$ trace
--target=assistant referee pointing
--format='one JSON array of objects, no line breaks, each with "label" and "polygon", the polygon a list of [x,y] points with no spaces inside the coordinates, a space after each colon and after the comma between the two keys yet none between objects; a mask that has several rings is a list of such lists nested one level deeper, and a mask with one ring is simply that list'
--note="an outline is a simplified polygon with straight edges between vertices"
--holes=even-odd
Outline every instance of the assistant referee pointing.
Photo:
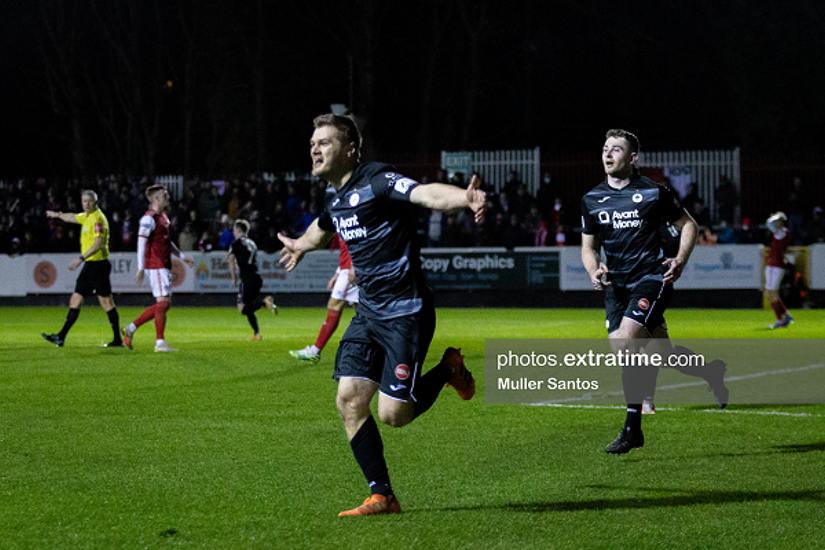
[{"label": "assistant referee pointing", "polygon": [[91,190],[84,190],[81,197],[83,213],[66,213],[49,210],[46,214],[48,218],[57,218],[64,222],[81,224],[81,254],[70,262],[68,269],[74,272],[82,263],[83,267],[77,279],[74,292],[71,296],[69,310],[63,327],[58,334],[40,333],[43,338],[59,347],[64,345],[67,334],[79,316],[80,308],[85,298],[96,292],[101,306],[106,313],[113,332],[113,341],[100,347],[124,347],[119,331],[119,316],[113,299],[110,280],[111,266],[109,259],[109,222],[98,206],[96,193]]}]

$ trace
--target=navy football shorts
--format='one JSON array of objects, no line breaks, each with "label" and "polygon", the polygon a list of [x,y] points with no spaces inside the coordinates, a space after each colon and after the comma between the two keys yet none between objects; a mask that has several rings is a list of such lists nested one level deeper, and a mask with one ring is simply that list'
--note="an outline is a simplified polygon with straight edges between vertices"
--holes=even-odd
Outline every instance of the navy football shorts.
[{"label": "navy football shorts", "polygon": [[618,329],[624,317],[628,318],[642,326],[650,333],[665,322],[664,313],[670,303],[673,293],[673,285],[663,283],[660,276],[645,278],[631,288],[610,285],[605,287],[605,304],[608,335]]},{"label": "navy football shorts", "polygon": [[421,369],[434,333],[435,325],[435,312],[432,306],[425,305],[419,313],[387,320],[370,319],[357,314],[343,336],[336,355],[335,371],[333,377],[336,381],[343,377],[351,377],[371,380],[379,384],[381,393],[396,400],[405,401],[414,396],[415,385],[421,375]]},{"label": "navy football shorts", "polygon": [[237,297],[237,305],[249,305],[254,303],[260,293],[262,286],[262,278],[258,275],[245,279],[241,279],[239,286],[239,291]]}]

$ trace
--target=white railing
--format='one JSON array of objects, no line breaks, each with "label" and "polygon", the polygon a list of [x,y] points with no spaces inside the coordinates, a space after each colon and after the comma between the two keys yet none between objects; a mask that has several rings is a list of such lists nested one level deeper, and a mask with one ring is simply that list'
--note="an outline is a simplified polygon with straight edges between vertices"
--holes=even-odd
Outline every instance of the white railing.
[{"label": "white railing", "polygon": [[[515,171],[518,175],[520,181],[527,184],[529,193],[535,195],[540,183],[540,147],[532,149],[517,150],[475,151],[469,153],[470,158],[471,170],[479,173],[486,184],[492,186],[497,192],[502,190],[509,177],[510,171]],[[445,158],[453,153],[442,152],[442,167],[444,167]],[[470,174],[464,174],[468,182]]]},{"label": "white railing", "polygon": [[163,175],[155,177],[155,183],[166,186],[171,196],[175,200],[179,200],[183,195],[183,185],[184,179],[182,175]]},{"label": "white railing", "polygon": [[648,167],[674,168],[683,167],[689,170],[692,184],[696,184],[698,193],[704,200],[708,209],[712,213],[716,211],[715,188],[719,185],[721,176],[726,176],[732,181],[738,192],[740,188],[740,148],[730,150],[692,151],[640,152],[640,165]]}]

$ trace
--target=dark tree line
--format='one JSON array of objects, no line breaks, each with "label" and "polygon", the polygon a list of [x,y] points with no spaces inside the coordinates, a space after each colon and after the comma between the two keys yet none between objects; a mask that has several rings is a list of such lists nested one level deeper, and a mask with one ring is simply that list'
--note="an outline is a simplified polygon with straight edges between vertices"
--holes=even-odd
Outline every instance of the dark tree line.
[{"label": "dark tree line", "polygon": [[306,169],[311,118],[338,103],[346,104],[363,126],[370,159],[389,153],[430,153],[442,150],[503,149],[541,146],[548,150],[598,150],[605,129],[620,125],[634,130],[651,149],[704,149],[742,147],[746,150],[777,153],[810,149],[825,118],[825,93],[824,10],[816,0],[800,0],[776,9],[744,1],[689,0],[676,4],[648,0],[620,6],[582,0],[436,0],[408,1],[188,0],[38,0],[5,7],[3,72],[20,83],[1,96],[10,113],[1,133],[5,175],[210,174]]}]

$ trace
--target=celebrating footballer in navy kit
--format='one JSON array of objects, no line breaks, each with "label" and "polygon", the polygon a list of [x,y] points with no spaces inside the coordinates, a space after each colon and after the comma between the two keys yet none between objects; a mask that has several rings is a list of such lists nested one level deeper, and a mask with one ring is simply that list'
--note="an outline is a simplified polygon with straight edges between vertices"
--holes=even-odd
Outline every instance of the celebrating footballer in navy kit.
[{"label": "celebrating footballer in navy kit", "polygon": [[292,271],[306,252],[324,248],[334,231],[347,243],[361,296],[355,317],[343,336],[336,357],[334,379],[338,381],[337,404],[354,455],[370,486],[371,494],[362,505],[338,514],[344,516],[401,513],[401,507],[392,490],[380,433],[370,410],[371,399],[378,392],[378,416],[381,421],[393,427],[405,426],[431,407],[445,384],[453,385],[462,399],[470,400],[475,393],[475,383],[457,348],[447,348],[439,364],[422,375],[421,371],[435,328],[435,313],[432,296],[422,270],[416,232],[416,206],[440,210],[473,209],[477,223],[484,219],[485,197],[475,177],[466,190],[447,184],[423,184],[396,173],[390,165],[376,163],[360,164],[361,135],[352,118],[323,114],[314,120],[314,131],[310,142],[313,174],[327,181],[333,191],[327,194],[325,210],[298,240],[278,234],[284,245],[280,262]]},{"label": "celebrating footballer in navy kit", "polygon": [[[674,282],[679,279],[696,242],[697,224],[668,189],[639,174],[637,169],[639,142],[634,134],[622,130],[609,130],[601,155],[607,179],[587,193],[582,199],[582,260],[595,289],[605,291],[606,320],[609,337],[614,348],[635,352],[642,346],[649,347],[651,337],[671,352],[665,320],[663,315],[671,300]],[[624,428],[619,435],[605,450],[612,454],[622,454],[644,444],[641,421],[643,399],[654,394],[657,369],[653,368],[622,368],[622,379],[627,407],[627,415]],[[684,372],[707,380],[718,404],[723,407],[727,402],[727,390],[723,384],[724,365],[719,363],[712,368]],[[669,222],[681,233],[678,250],[674,257],[667,258],[663,255],[659,229],[664,222]],[[603,247],[606,263],[600,262],[600,251]],[[676,353],[691,353],[683,348]]]}]

